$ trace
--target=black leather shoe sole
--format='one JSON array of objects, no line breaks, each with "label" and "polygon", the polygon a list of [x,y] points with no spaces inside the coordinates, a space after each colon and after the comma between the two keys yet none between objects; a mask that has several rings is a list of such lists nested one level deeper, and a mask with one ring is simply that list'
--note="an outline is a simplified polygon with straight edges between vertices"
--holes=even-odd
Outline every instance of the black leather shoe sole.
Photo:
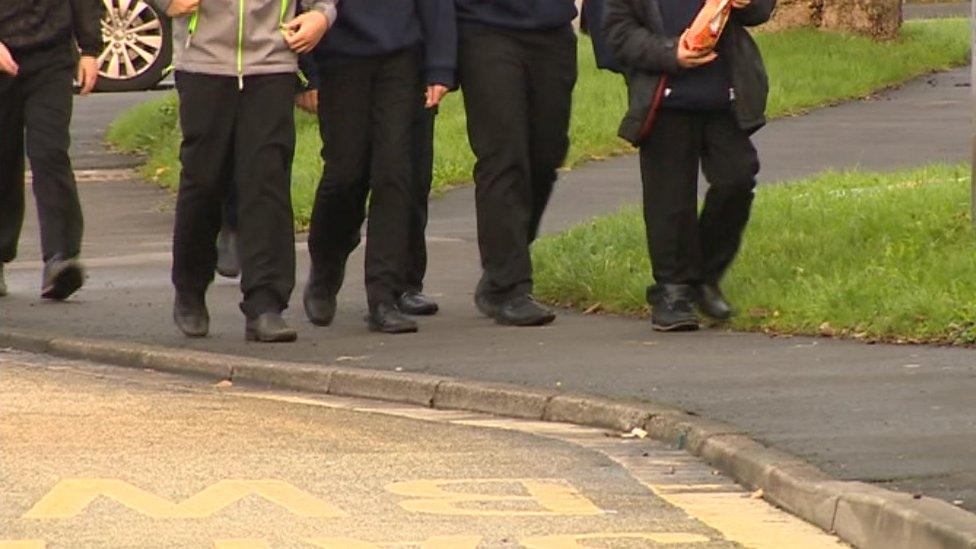
[{"label": "black leather shoe sole", "polygon": [[396,325],[392,326],[379,324],[371,320],[367,322],[369,331],[377,333],[394,334],[418,333],[419,329],[418,325]]},{"label": "black leather shoe sole", "polygon": [[269,343],[289,343],[297,341],[298,336],[296,331],[291,331],[272,333],[261,333],[258,329],[246,328],[245,333],[245,340],[250,342]]},{"label": "black leather shoe sole", "polygon": [[240,276],[240,270],[226,265],[222,265],[219,261],[216,268],[217,273],[221,276],[225,278],[234,279]]},{"label": "black leather shoe sole", "polygon": [[195,339],[208,337],[209,329],[209,320],[198,320],[185,317],[174,310],[173,320],[176,326],[184,336]]},{"label": "black leather shoe sole", "polygon": [[42,298],[52,300],[62,301],[68,298],[81,288],[84,282],[84,274],[82,268],[77,265],[67,265],[61,272],[57,274],[51,285],[45,288],[41,294]]},{"label": "black leather shoe sole", "polygon": [[306,316],[313,325],[321,327],[328,327],[333,323],[337,309],[335,298],[332,298],[331,303],[327,303],[327,299],[315,299],[307,290],[303,296],[303,305]]},{"label": "black leather shoe sole", "polygon": [[556,316],[554,313],[522,318],[508,317],[499,313],[493,317],[497,324],[505,326],[528,327],[536,327],[550,324],[555,321]]},{"label": "black leather shoe sole", "polygon": [[397,307],[400,312],[406,315],[415,316],[431,316],[436,315],[439,311],[439,306],[435,303],[431,303],[421,306],[412,306],[401,300],[397,302]]},{"label": "black leather shoe sole", "polygon": [[652,327],[655,331],[664,332],[687,332],[698,331],[700,328],[700,322],[697,320],[686,320],[666,324],[652,321]]}]

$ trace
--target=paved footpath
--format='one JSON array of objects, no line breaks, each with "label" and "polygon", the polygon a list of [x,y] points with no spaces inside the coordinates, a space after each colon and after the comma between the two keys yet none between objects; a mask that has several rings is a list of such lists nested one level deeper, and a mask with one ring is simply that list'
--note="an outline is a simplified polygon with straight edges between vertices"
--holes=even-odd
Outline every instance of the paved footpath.
[{"label": "paved footpath", "polygon": [[273,547],[348,549],[418,546],[428,549],[473,549],[480,547],[572,548],[577,547],[653,547],[790,549],[845,547],[839,540],[751,495],[692,456],[656,442],[574,425],[525,421],[360,400],[284,393],[88,363],[0,351],[4,379],[0,387],[0,437],[5,445],[0,457],[0,549],[42,549],[46,547],[212,547],[216,549],[269,549]]},{"label": "paved footpath", "polygon": [[[364,301],[360,252],[353,258],[335,327],[317,330],[303,320],[297,292],[287,317],[301,330],[298,344],[273,347],[244,344],[236,283],[221,280],[208,299],[214,319],[211,339],[186,342],[170,324],[171,291],[168,280],[171,197],[147,184],[116,178],[118,171],[91,175],[81,187],[88,220],[86,255],[91,274],[86,288],[71,304],[53,305],[39,302],[36,229],[28,227],[21,262],[12,264],[9,278],[13,295],[0,302],[0,323],[5,326],[77,336],[126,340],[234,354],[386,370],[396,369],[642,399],[671,404],[745,428],[755,438],[809,460],[831,474],[940,497],[976,510],[976,356],[971,349],[872,345],[808,338],[781,339],[716,330],[690,335],[658,335],[642,320],[562,313],[555,325],[544,329],[501,329],[478,315],[471,304],[471,292],[478,275],[472,190],[460,189],[433,203],[429,236],[432,259],[429,291],[441,299],[443,314],[423,322],[420,335],[389,337],[368,334],[363,324]],[[817,111],[807,116],[776,121],[759,135],[766,184],[837,167],[891,169],[943,160],[958,162],[968,159],[969,92],[966,69],[918,80],[876,99]],[[559,230],[594,215],[613,211],[639,196],[635,160],[627,157],[585,166],[563,176],[544,225],[547,232]],[[94,111],[113,112],[126,98],[103,96],[78,103],[79,119],[97,121]],[[97,163],[88,155],[82,159],[88,169],[118,167],[116,158]],[[302,280],[308,263],[302,251],[300,270]]]}]

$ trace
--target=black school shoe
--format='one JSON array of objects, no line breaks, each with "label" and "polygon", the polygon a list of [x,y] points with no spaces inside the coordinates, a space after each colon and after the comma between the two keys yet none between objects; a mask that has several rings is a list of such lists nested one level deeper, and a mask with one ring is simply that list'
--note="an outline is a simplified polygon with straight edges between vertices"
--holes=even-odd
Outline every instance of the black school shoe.
[{"label": "black school shoe", "polygon": [[43,271],[41,298],[59,301],[66,300],[84,285],[84,271],[82,265],[76,258],[62,259],[56,256],[45,264]]},{"label": "black school shoe", "polygon": [[724,296],[718,285],[706,283],[699,285],[696,289],[696,304],[699,310],[704,314],[714,319],[722,321],[729,320],[733,315],[733,309]]},{"label": "black school shoe", "polygon": [[335,317],[337,308],[337,298],[335,294],[330,292],[321,292],[316,291],[308,284],[304,290],[303,299],[303,304],[306,315],[311,323],[317,326],[324,327],[331,325]]},{"label": "black school shoe", "polygon": [[397,334],[414,333],[418,332],[419,328],[417,323],[403,314],[394,304],[388,303],[382,303],[372,309],[367,317],[367,323],[370,331],[389,334]]},{"label": "black school shoe", "polygon": [[252,342],[271,343],[287,343],[297,341],[297,332],[286,324],[280,313],[276,312],[268,312],[260,315],[255,318],[248,318],[246,322],[245,335],[245,339]]},{"label": "black school shoe", "polygon": [[210,319],[204,297],[186,292],[177,292],[174,303],[173,312],[174,322],[179,330],[188,338],[202,338],[208,336]]},{"label": "black school shoe", "polygon": [[397,300],[397,308],[404,314],[414,316],[428,316],[435,315],[439,310],[439,306],[434,300],[420,292],[412,292],[404,292]]},{"label": "black school shoe", "polygon": [[537,303],[531,295],[523,294],[511,298],[500,303],[492,316],[499,325],[526,327],[541,326],[552,323],[555,319],[556,315],[550,310]]},{"label": "black school shoe", "polygon": [[648,300],[652,308],[652,326],[654,330],[663,332],[694,331],[700,328],[700,320],[693,308],[693,304],[696,292],[691,285],[665,284],[659,284],[648,289]]},{"label": "black school shoe", "polygon": [[216,269],[217,273],[226,278],[237,278],[241,271],[237,245],[237,232],[224,229],[219,233],[216,244],[217,254],[217,258]]}]

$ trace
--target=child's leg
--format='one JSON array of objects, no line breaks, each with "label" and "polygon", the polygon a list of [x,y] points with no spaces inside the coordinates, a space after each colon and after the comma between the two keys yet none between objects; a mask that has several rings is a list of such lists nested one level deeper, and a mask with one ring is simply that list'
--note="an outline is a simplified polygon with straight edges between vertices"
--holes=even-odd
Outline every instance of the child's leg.
[{"label": "child's leg", "polygon": [[182,167],[176,209],[174,232],[172,280],[177,292],[201,299],[212,279],[216,262],[215,240],[221,224],[221,202],[224,185],[222,177],[224,164],[228,155],[233,154],[232,143],[237,106],[240,96],[235,78],[185,73],[178,73],[177,86],[180,98],[180,122],[183,134],[180,156]]},{"label": "child's leg", "polygon": [[321,152],[325,165],[316,193],[308,239],[312,270],[306,291],[312,298],[323,299],[338,292],[343,281],[347,256],[359,245],[369,185],[369,117],[372,93],[371,80],[376,68],[376,60],[365,59],[320,70],[319,108],[318,113],[320,135],[323,143]]},{"label": "child's leg", "polygon": [[433,175],[434,136],[436,109],[426,109],[422,104],[418,104],[416,117],[413,124],[412,148],[413,166],[413,179],[411,189],[413,193],[408,265],[404,280],[403,292],[419,292],[423,290],[428,260],[425,236],[428,219],[428,207]]},{"label": "child's leg", "polygon": [[234,135],[235,180],[239,205],[239,247],[244,298],[241,309],[250,320],[266,313],[279,313],[287,307],[295,282],[295,246],[293,213],[290,190],[292,165],[295,147],[294,99],[295,93],[295,77],[289,73],[247,77],[241,98]]},{"label": "child's leg", "polygon": [[640,148],[640,160],[643,185],[643,200],[645,224],[654,277],[657,284],[697,284],[701,277],[701,257],[697,210],[697,184],[701,137],[701,117],[697,114],[663,110],[659,114],[650,135]]},{"label": "child's leg", "polygon": [[569,146],[569,129],[571,114],[572,94],[577,78],[577,38],[575,32],[568,28],[546,32],[524,34],[524,43],[529,61],[528,79],[530,103],[529,110],[529,124],[530,128],[529,149],[533,197],[528,238],[530,243],[536,239],[541,221],[557,178],[557,171],[565,161]]},{"label": "child's leg", "polygon": [[474,172],[479,248],[484,273],[476,292],[496,303],[531,290],[532,270],[528,237],[534,199],[531,184],[531,169],[529,157],[529,132],[528,77],[524,64],[524,49],[510,33],[488,27],[462,26],[459,32],[459,65],[470,144],[477,159]]},{"label": "child's leg", "polygon": [[740,129],[731,113],[708,115],[704,128],[704,148],[702,160],[703,170],[710,185],[699,224],[703,259],[703,282],[717,284],[731,264],[740,246],[743,233],[749,220],[759,162],[757,152],[747,133]]},{"label": "child's leg", "polygon": [[3,137],[0,141],[0,264],[12,261],[16,257],[19,238],[23,222],[25,204],[24,199],[24,135],[23,102],[20,82],[15,78],[7,76],[0,76],[0,133]]},{"label": "child's leg", "polygon": [[33,176],[32,186],[37,205],[43,255],[45,262],[57,258],[63,260],[74,258],[80,254],[83,226],[83,219],[76,183],[69,156],[70,135],[69,130],[72,113],[73,89],[73,62],[69,47],[31,53],[31,63],[39,68],[26,75],[23,87],[24,117],[26,128],[26,153],[31,165]]},{"label": "child's leg", "polygon": [[375,310],[380,304],[395,304],[405,284],[404,280],[410,254],[409,232],[413,221],[414,194],[412,190],[414,173],[413,161],[411,157],[414,120],[417,106],[423,98],[420,77],[421,51],[406,51],[386,58],[374,77],[370,126],[372,137],[372,148],[370,160],[370,178],[372,194],[368,219],[366,254],[366,289],[370,309]]}]

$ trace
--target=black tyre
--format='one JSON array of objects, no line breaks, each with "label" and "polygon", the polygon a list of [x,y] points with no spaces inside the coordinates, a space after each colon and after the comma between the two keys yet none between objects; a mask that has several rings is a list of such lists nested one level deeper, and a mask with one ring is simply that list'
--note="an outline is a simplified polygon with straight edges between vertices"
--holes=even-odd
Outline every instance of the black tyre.
[{"label": "black tyre", "polygon": [[102,0],[105,6],[105,13],[102,20],[102,31],[105,48],[99,59],[99,77],[95,90],[103,92],[137,91],[151,89],[163,79],[165,69],[171,64],[172,55],[171,21],[146,0]]}]

